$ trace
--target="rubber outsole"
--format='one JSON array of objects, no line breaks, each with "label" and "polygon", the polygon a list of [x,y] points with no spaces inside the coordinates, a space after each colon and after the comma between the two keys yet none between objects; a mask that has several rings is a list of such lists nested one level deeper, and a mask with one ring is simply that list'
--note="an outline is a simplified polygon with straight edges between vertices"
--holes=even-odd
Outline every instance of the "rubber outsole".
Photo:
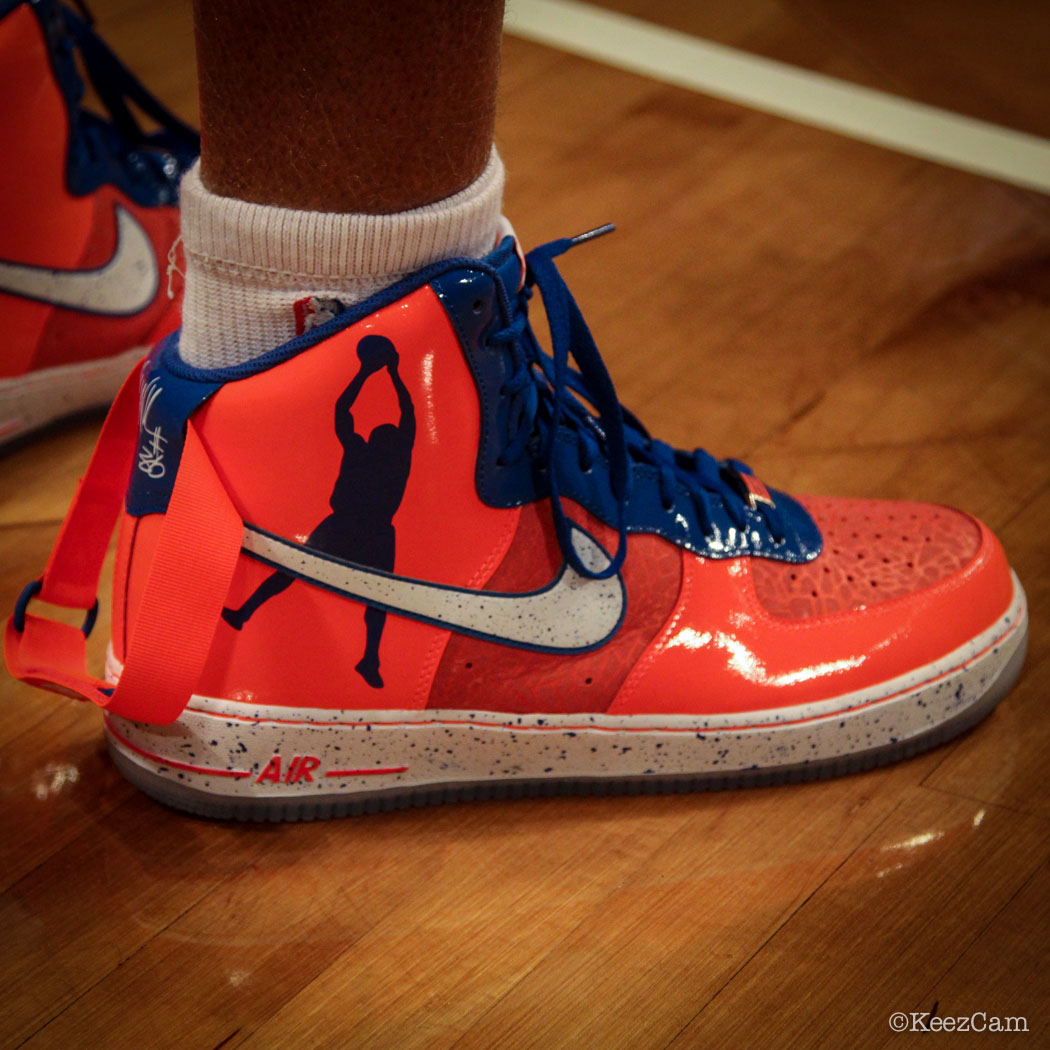
[{"label": "rubber outsole", "polygon": [[156,801],[177,810],[212,819],[266,823],[320,820],[362,815],[446,803],[567,795],[629,795],[703,792],[807,782],[867,771],[915,756],[936,747],[966,732],[985,718],[1014,686],[1022,669],[1027,646],[1027,627],[1017,646],[985,693],[958,715],[914,737],[891,744],[830,759],[735,772],[638,776],[619,778],[588,777],[439,783],[343,796],[297,799],[241,799],[213,795],[161,778],[124,756],[107,734],[110,753],[120,772],[134,785]]}]

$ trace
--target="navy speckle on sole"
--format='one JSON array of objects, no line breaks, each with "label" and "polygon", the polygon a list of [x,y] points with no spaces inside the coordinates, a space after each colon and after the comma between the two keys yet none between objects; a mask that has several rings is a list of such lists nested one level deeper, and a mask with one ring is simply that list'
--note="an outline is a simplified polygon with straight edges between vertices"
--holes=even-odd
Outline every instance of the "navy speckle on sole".
[{"label": "navy speckle on sole", "polygon": [[626,777],[559,777],[532,779],[435,783],[342,795],[278,799],[264,798],[235,798],[209,793],[165,779],[129,759],[109,740],[111,756],[120,771],[129,781],[153,799],[178,810],[213,819],[263,822],[306,821],[367,814],[446,803],[566,795],[633,795],[695,792],[801,783],[865,771],[912,757],[957,737],[984,719],[1015,684],[1023,665],[1027,638],[1023,639],[986,692],[958,715],[906,740],[828,759],[756,769]]}]

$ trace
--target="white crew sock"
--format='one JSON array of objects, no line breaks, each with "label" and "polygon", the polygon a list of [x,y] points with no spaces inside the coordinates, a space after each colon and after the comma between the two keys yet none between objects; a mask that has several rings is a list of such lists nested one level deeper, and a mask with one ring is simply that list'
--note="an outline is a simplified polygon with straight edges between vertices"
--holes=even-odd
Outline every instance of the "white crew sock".
[{"label": "white crew sock", "polygon": [[503,165],[494,147],[488,165],[476,181],[458,194],[433,204],[400,213],[381,215],[324,213],[260,205],[212,194],[201,183],[198,163],[185,174],[180,187],[181,227],[186,263],[180,356],[189,363],[206,369],[238,364],[269,351],[297,335],[295,303],[309,296],[336,299],[346,305],[362,300],[428,264],[455,256],[479,257],[493,250],[499,230],[504,178]]}]

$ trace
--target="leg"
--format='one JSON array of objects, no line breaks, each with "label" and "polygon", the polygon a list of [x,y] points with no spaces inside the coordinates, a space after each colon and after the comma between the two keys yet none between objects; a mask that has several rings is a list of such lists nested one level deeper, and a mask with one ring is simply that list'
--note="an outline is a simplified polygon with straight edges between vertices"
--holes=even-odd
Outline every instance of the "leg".
[{"label": "leg", "polygon": [[310,326],[308,305],[322,299],[352,305],[427,264],[451,257],[484,255],[494,247],[501,208],[504,168],[492,145],[503,0],[410,0],[392,5],[358,0],[195,0],[203,133],[202,162],[184,178],[181,191],[186,280],[180,355],[189,363],[207,368],[237,364],[270,350]]},{"label": "leg", "polygon": [[[396,548],[396,533],[391,523],[373,519],[370,523],[365,524],[358,544],[353,555],[348,555],[349,559],[393,574],[395,568]],[[364,612],[364,621],[366,629],[366,641],[364,654],[354,668],[372,688],[382,688],[384,683],[379,671],[380,664],[379,647],[387,615],[384,610],[366,604]]]},{"label": "leg", "polygon": [[269,205],[329,212],[391,213],[435,202],[462,190],[480,174],[488,161],[493,135],[503,9],[503,0],[402,0],[395,5],[356,0],[194,0],[204,146],[201,175],[207,188],[218,194]]},{"label": "leg", "polygon": [[387,614],[382,610],[371,606],[367,606],[364,613],[364,618],[366,629],[366,646],[364,655],[355,668],[365,681],[374,688],[382,688],[384,684],[379,672],[379,658],[378,649]]},{"label": "leg", "polygon": [[262,604],[279,594],[289,587],[294,578],[277,570],[267,578],[244,603],[240,608],[236,610],[225,608],[222,612],[223,619],[231,626],[240,631],[246,622],[250,619]]}]

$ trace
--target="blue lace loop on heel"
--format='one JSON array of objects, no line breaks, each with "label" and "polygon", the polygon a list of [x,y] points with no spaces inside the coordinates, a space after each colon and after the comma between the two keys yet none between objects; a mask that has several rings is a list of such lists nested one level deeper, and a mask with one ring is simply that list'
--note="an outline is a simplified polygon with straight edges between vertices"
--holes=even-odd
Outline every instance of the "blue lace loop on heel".
[{"label": "blue lace loop on heel", "polygon": [[[489,335],[488,343],[508,345],[514,362],[500,393],[509,400],[499,464],[513,464],[528,452],[535,456],[546,483],[558,542],[566,562],[582,577],[604,579],[619,573],[627,553],[627,512],[636,464],[656,472],[663,509],[671,512],[684,491],[705,536],[713,530],[713,501],[717,501],[736,528],[755,527],[755,517],[748,518],[748,492],[739,482],[751,469],[736,460],[718,461],[701,447],[688,453],[652,438],[638,419],[620,404],[612,381],[581,312],[553,261],[574,246],[613,230],[611,224],[572,238],[561,239],[538,247],[526,255],[526,276],[507,325]],[[616,514],[617,548],[607,565],[598,571],[585,566],[571,542],[571,523],[562,506],[563,487],[556,444],[575,440],[579,471],[587,474],[601,457],[606,465]],[[550,335],[551,354],[541,349],[528,320],[528,304],[536,288],[542,297]],[[781,542],[785,532],[779,511],[772,502],[760,506],[761,519],[775,544]]]}]

